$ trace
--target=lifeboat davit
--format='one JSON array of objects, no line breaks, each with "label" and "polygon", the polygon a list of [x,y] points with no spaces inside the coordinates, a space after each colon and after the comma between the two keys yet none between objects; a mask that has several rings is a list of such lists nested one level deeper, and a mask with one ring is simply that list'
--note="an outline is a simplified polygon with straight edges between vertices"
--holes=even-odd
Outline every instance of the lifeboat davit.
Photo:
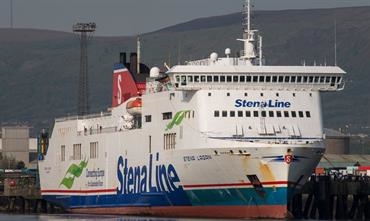
[{"label": "lifeboat davit", "polygon": [[139,97],[135,98],[133,98],[133,99],[127,102],[126,109],[129,114],[134,115],[140,115],[142,112],[142,99]]}]

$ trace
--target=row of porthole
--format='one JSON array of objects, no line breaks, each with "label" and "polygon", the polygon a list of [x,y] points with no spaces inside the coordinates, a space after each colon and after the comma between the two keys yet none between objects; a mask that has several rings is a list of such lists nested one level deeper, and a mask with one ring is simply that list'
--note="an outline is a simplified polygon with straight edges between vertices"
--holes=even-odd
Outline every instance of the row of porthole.
[{"label": "row of porthole", "polygon": [[235,110],[228,111],[224,110],[220,111],[215,109],[214,113],[214,117],[275,117],[275,116],[279,118],[281,117],[290,118],[288,117],[297,118],[311,118],[311,114],[310,111],[272,111],[274,110],[268,111],[264,111],[266,110],[260,111],[257,110],[253,111],[233,111]]}]

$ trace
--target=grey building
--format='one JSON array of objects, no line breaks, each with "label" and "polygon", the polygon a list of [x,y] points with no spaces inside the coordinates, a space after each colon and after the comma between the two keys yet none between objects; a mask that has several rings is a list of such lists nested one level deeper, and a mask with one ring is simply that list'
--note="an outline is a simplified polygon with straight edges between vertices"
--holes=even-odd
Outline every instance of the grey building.
[{"label": "grey building", "polygon": [[1,128],[1,132],[0,136],[1,140],[1,146],[0,144],[1,149],[1,153],[2,157],[14,158],[17,162],[19,161],[23,161],[27,167],[28,165],[29,167],[29,145],[30,141],[29,136],[29,127],[25,126],[5,126]]}]

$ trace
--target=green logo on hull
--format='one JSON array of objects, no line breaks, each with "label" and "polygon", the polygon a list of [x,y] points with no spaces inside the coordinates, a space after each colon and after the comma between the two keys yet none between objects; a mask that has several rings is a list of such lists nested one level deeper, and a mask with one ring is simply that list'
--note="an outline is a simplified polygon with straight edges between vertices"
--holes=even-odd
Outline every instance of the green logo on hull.
[{"label": "green logo on hull", "polygon": [[189,114],[190,116],[190,111],[188,110],[184,110],[186,111],[181,111],[177,112],[171,122],[167,124],[166,129],[166,131],[171,129],[176,125],[180,125],[185,117],[186,114]]},{"label": "green logo on hull", "polygon": [[80,177],[83,171],[83,169],[87,167],[88,161],[84,160],[80,162],[79,165],[74,164],[70,165],[64,177],[59,186],[64,185],[66,188],[71,189],[73,185],[74,181],[74,179]]}]

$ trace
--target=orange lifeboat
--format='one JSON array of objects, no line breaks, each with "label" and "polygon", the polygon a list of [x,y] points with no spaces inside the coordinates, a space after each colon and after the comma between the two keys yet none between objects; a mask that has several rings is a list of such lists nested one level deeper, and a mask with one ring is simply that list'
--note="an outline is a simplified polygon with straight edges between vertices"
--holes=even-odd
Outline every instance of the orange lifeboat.
[{"label": "orange lifeboat", "polygon": [[134,99],[127,102],[126,107],[127,112],[132,115],[139,115],[141,114],[142,104],[142,99],[139,97],[135,98]]}]

